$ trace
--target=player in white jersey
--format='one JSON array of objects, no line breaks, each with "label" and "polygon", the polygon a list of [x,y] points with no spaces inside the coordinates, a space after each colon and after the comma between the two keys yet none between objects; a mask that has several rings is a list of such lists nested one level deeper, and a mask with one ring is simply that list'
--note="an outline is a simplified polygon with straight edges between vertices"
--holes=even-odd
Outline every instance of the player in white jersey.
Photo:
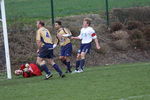
[{"label": "player in white jersey", "polygon": [[100,46],[98,41],[97,36],[94,29],[90,26],[91,24],[91,19],[87,18],[84,18],[83,23],[82,30],[81,28],[80,35],[76,37],[71,37],[71,39],[77,39],[81,40],[80,50],[79,48],[76,60],[76,70],[73,72],[83,72],[83,68],[85,64],[85,58],[86,54],[90,52],[91,47],[91,43],[93,39],[94,40],[96,45],[96,48],[99,49],[100,49]]}]

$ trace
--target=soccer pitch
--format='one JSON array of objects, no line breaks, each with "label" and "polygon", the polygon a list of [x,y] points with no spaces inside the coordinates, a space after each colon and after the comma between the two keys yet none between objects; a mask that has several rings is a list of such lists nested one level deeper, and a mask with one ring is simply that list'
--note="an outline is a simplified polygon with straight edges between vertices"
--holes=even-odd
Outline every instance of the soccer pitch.
[{"label": "soccer pitch", "polygon": [[87,68],[86,69],[84,73],[74,74],[67,74],[67,77],[62,79],[57,76],[57,74],[55,74],[53,78],[48,80],[43,80],[43,76],[24,79],[25,78],[16,77],[12,80],[0,80],[0,99],[3,100],[150,100],[150,63],[137,63],[135,64],[130,64],[114,65],[97,67]]}]

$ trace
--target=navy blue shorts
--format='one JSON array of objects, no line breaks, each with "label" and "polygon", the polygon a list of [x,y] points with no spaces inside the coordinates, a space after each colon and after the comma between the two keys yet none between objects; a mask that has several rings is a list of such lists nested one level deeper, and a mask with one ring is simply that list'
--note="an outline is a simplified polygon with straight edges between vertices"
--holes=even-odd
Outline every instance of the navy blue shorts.
[{"label": "navy blue shorts", "polygon": [[42,47],[41,48],[39,51],[38,56],[41,58],[48,58],[49,59],[54,57],[52,46],[52,44],[50,45],[45,45]]},{"label": "navy blue shorts", "polygon": [[72,45],[73,44],[69,43],[66,45],[61,47],[61,55],[59,56],[71,56],[72,54]]},{"label": "navy blue shorts", "polygon": [[80,49],[78,51],[79,54],[81,54],[81,52],[88,53],[90,53],[91,45],[91,43],[86,43],[88,44],[82,44],[80,45]]}]

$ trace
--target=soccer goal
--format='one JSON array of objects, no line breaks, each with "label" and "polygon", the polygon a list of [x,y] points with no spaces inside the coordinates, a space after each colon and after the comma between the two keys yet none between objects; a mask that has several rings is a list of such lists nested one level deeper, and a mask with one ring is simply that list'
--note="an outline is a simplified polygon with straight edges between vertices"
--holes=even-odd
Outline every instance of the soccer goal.
[{"label": "soccer goal", "polygon": [[0,15],[1,13],[0,20],[1,23],[0,28],[0,78],[4,78],[7,74],[7,79],[12,79],[11,70],[10,58],[9,51],[8,36],[7,29],[6,16],[5,9],[5,5],[4,0],[0,0],[0,13],[1,11]]}]

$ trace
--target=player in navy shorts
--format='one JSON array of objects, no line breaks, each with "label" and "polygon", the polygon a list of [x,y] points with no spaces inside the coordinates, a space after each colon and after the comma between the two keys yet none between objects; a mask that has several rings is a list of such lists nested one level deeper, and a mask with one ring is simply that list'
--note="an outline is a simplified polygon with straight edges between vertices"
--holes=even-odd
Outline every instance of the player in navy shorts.
[{"label": "player in navy shorts", "polygon": [[83,68],[85,64],[85,58],[86,54],[90,52],[91,47],[91,43],[94,39],[96,46],[97,47],[95,48],[100,49],[100,46],[98,42],[97,36],[94,29],[91,27],[90,28],[91,23],[91,19],[87,18],[86,17],[83,21],[83,25],[81,31],[80,30],[80,35],[77,37],[70,37],[73,39],[80,39],[81,41],[80,50],[79,48],[76,60],[76,70],[73,72],[78,73],[83,72]]},{"label": "player in navy shorts", "polygon": [[69,29],[65,28],[62,27],[62,25],[61,21],[56,21],[55,23],[55,27],[57,31],[57,35],[59,42],[60,47],[61,45],[60,56],[61,57],[59,57],[61,61],[64,65],[66,65],[67,68],[66,73],[71,73],[72,72],[71,69],[70,62],[70,58],[72,54],[72,44],[69,37],[71,36],[71,33]]},{"label": "player in navy shorts", "polygon": [[54,44],[53,44],[51,35],[50,32],[43,26],[45,25],[44,22],[40,21],[37,21],[37,26],[38,30],[36,36],[36,41],[38,48],[37,52],[38,54],[37,60],[37,64],[41,66],[42,69],[46,72],[46,76],[45,79],[50,79],[48,78],[52,77],[52,74],[48,68],[46,64],[46,60],[48,61],[59,74],[62,78],[65,76],[59,66],[55,63],[53,59],[54,55],[53,52],[53,48],[57,46]]}]

